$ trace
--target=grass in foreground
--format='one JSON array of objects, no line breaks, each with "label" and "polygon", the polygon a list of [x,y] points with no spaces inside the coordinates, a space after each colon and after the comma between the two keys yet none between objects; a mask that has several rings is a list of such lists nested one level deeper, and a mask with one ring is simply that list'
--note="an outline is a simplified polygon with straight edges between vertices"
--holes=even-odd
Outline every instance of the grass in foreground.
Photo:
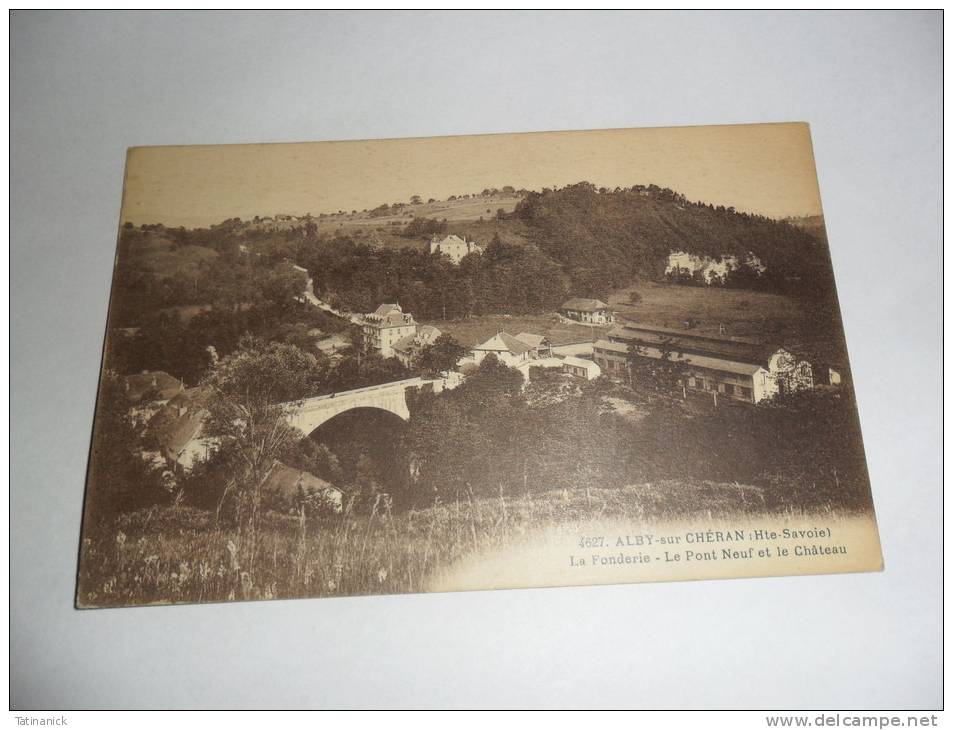
[{"label": "grass in foreground", "polygon": [[[298,518],[270,514],[265,520],[260,550],[252,566],[238,564],[235,532],[214,524],[211,513],[184,507],[153,508],[120,517],[113,528],[84,539],[77,602],[81,608],[148,604],[418,592],[432,589],[436,576],[445,576],[464,561],[483,554],[501,554],[542,528],[583,529],[588,525],[610,522],[635,526],[692,519],[700,523],[765,515],[760,488],[737,485],[668,482],[656,485],[636,485],[616,490],[589,490],[557,491],[516,498],[466,499],[421,510],[392,513],[382,501],[368,514],[347,513],[302,524]],[[522,584],[533,585],[532,572]],[[838,514],[828,509],[827,519]]]}]

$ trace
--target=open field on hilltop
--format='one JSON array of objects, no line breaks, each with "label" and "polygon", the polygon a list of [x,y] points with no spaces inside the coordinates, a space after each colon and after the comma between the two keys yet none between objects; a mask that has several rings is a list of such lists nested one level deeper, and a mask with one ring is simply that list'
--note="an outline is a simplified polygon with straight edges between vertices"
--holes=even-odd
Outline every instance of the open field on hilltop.
[{"label": "open field on hilltop", "polygon": [[[86,539],[77,602],[81,606],[113,606],[164,603],[399,593],[433,590],[458,590],[498,586],[567,585],[585,583],[693,577],[655,563],[639,571],[567,573],[565,567],[581,536],[600,534],[602,529],[614,529],[623,535],[778,526],[828,527],[834,532],[828,543],[870,548],[877,537],[863,514],[834,510],[764,512],[755,487],[704,482],[668,482],[655,485],[641,484],[614,490],[581,488],[506,498],[468,499],[395,514],[382,502],[365,514],[352,512],[302,523],[296,518],[270,514],[265,520],[259,551],[253,565],[239,565],[235,545],[237,537],[230,528],[215,525],[211,513],[184,507],[153,508],[120,517],[114,527]],[[719,564],[726,575],[785,573],[784,563],[748,565],[732,561]],[[834,561],[817,559],[806,568],[786,568],[787,572],[828,572],[839,569]]]},{"label": "open field on hilltop", "polygon": [[[691,318],[696,321],[695,331],[718,334],[720,324],[724,324],[729,335],[777,339],[798,331],[806,316],[801,303],[795,298],[776,294],[718,287],[698,287],[643,281],[613,292],[608,302],[622,318],[642,323],[679,329],[683,328],[685,320]],[[637,290],[643,300],[636,305],[629,304],[629,294]]]},{"label": "open field on hilltop", "polygon": [[[378,249],[391,248],[408,248],[423,251],[427,249],[429,238],[420,237],[410,238],[400,235],[406,223],[401,221],[400,225],[364,226],[350,226],[345,223],[329,228],[324,228],[325,233],[351,237],[357,243],[364,244]],[[497,234],[502,242],[512,245],[525,246],[528,242],[525,224],[519,221],[493,219],[484,221],[461,221],[449,224],[446,233],[440,234],[441,238],[446,235],[455,235],[473,240],[483,245],[488,245]]]},{"label": "open field on hilltop", "polygon": [[463,320],[442,320],[424,322],[438,328],[442,333],[449,334],[466,347],[471,347],[484,341],[498,332],[505,331],[512,335],[516,335],[522,332],[545,335],[554,345],[598,339],[607,332],[608,328],[563,323],[553,313],[534,315],[504,315],[500,314],[477,316]]},{"label": "open field on hilltop", "polygon": [[497,194],[499,195],[477,196],[449,201],[437,201],[433,203],[406,204],[398,213],[380,216],[372,216],[366,212],[332,214],[318,220],[319,231],[323,225],[332,228],[341,223],[352,226],[385,226],[395,222],[405,223],[414,217],[444,219],[451,223],[457,221],[475,221],[481,217],[486,218],[495,216],[498,209],[502,208],[507,213],[511,213],[522,196],[516,195]]},{"label": "open field on hilltop", "polygon": [[501,208],[507,213],[512,212],[520,198],[500,195],[417,205],[408,205],[397,215],[370,217],[367,213],[347,214],[337,214],[316,220],[319,233],[327,235],[343,235],[352,237],[355,241],[379,248],[413,248],[422,250],[426,248],[427,240],[420,238],[407,238],[400,235],[406,225],[414,217],[447,220],[448,228],[446,233],[470,238],[484,244],[488,244],[497,233],[504,242],[519,245],[526,245],[525,226],[521,221],[500,221],[496,219],[497,210]]}]

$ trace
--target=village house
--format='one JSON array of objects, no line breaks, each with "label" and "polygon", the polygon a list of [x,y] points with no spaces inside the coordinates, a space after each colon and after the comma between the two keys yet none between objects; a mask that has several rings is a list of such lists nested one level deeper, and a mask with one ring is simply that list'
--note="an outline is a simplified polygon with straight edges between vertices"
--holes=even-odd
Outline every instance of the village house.
[{"label": "village house", "polygon": [[799,359],[785,349],[747,338],[725,337],[631,323],[627,323],[612,330],[594,344],[594,360],[607,375],[622,378],[627,373],[630,348],[634,346],[636,355],[649,358],[667,358],[685,365],[685,375],[681,383],[686,392],[693,391],[710,394],[714,400],[721,397],[736,401],[756,403],[784,392],[791,392],[839,382],[839,375],[829,367],[815,368],[807,360]]},{"label": "village house", "polygon": [[438,253],[448,256],[454,264],[459,264],[464,257],[472,253],[483,253],[483,247],[472,241],[465,240],[456,235],[451,234],[440,240],[436,235],[431,239],[428,250],[431,254]]},{"label": "village house", "polygon": [[557,357],[575,356],[585,359],[592,359],[594,350],[594,341],[588,338],[587,340],[574,342],[562,343],[550,346],[550,354]]},{"label": "village house", "polygon": [[261,482],[261,492],[280,496],[282,500],[290,504],[297,499],[304,499],[335,514],[342,513],[344,505],[344,492],[330,483],[306,471],[291,467],[275,459],[269,468]]},{"label": "village house", "polygon": [[544,336],[525,332],[516,335],[515,339],[519,340],[530,347],[530,356],[534,358],[548,357],[552,354],[550,342]]},{"label": "village house", "polygon": [[134,405],[144,401],[146,402],[157,401],[166,402],[184,389],[184,384],[176,378],[163,371],[145,371],[136,374],[124,376],[123,381],[124,390],[129,403]]},{"label": "village house", "polygon": [[207,387],[195,387],[184,390],[171,399],[149,420],[145,433],[144,442],[157,461],[162,460],[174,471],[190,471],[197,462],[207,458],[215,444],[215,439],[203,436],[204,423],[209,414],[206,408],[212,396],[212,390]]},{"label": "village house", "polygon": [[[570,376],[593,380],[601,375],[601,369],[593,360],[571,355],[556,355],[557,346],[552,346],[544,336],[525,332],[515,336],[505,332],[499,332],[490,338],[474,347],[469,354],[460,360],[456,366],[465,373],[479,366],[487,355],[492,354],[502,363],[519,371],[527,383],[531,380],[533,368],[556,369]],[[579,351],[582,356],[592,354],[592,343],[588,343],[588,350]]]},{"label": "village house", "polygon": [[140,427],[148,422],[155,413],[172,398],[185,388],[183,382],[163,371],[144,371],[141,373],[124,376],[122,382],[129,407],[129,414],[135,423]]},{"label": "village house", "polygon": [[440,330],[430,325],[420,325],[414,334],[408,335],[396,342],[392,346],[393,354],[404,366],[409,368],[413,366],[421,351],[433,343],[441,334]]},{"label": "village house", "polygon": [[597,299],[581,298],[572,298],[562,304],[559,308],[559,313],[569,319],[588,324],[600,325],[611,324],[614,320],[614,314],[609,308],[607,304]]},{"label": "village house", "polygon": [[593,361],[573,356],[562,357],[562,369],[564,373],[590,381],[598,378],[601,374],[601,367]]},{"label": "village house", "polygon": [[460,362],[471,363],[478,366],[488,354],[494,354],[500,362],[511,367],[516,367],[532,359],[533,348],[528,344],[505,332],[500,332],[474,347],[468,356]]},{"label": "village house", "polygon": [[382,357],[386,358],[394,356],[393,345],[409,335],[413,335],[417,329],[417,325],[411,314],[403,312],[399,304],[381,304],[375,312],[363,315],[361,322],[364,346],[367,350],[378,352]]}]

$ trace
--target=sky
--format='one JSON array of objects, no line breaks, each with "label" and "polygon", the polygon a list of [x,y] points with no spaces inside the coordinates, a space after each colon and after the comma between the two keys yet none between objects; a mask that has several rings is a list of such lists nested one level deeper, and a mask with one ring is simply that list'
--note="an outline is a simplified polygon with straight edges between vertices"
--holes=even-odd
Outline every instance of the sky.
[{"label": "sky", "polygon": [[510,185],[518,189],[540,190],[583,181],[610,188],[654,184],[675,190],[691,199],[776,218],[822,213],[809,129],[804,123],[634,129],[275,144],[138,147],[128,151],[121,222],[162,223],[168,226],[202,227],[234,217],[245,219],[279,213],[298,215],[369,209],[384,203],[407,202],[412,195],[436,199]]}]

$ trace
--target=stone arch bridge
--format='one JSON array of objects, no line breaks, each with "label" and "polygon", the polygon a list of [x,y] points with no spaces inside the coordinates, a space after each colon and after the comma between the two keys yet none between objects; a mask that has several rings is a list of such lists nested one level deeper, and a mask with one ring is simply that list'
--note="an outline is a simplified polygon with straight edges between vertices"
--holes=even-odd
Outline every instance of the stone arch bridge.
[{"label": "stone arch bridge", "polygon": [[432,379],[418,377],[310,398],[299,402],[287,404],[288,420],[291,425],[308,435],[325,423],[341,413],[360,408],[372,408],[387,411],[406,421],[411,417],[406,398],[407,391],[427,388],[436,393],[456,387],[462,380],[458,373],[451,372],[448,377]]}]

